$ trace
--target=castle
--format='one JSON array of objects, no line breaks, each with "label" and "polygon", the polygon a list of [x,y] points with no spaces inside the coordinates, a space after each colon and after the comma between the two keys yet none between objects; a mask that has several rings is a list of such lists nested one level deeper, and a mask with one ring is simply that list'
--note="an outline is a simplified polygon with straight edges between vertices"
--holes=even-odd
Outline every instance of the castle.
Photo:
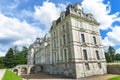
[{"label": "castle", "polygon": [[42,38],[36,38],[36,41],[32,44],[30,45],[28,53],[28,63],[29,65],[32,64],[36,65],[36,68],[33,70],[36,72],[42,71],[50,73],[50,74],[59,75],[76,78],[80,78],[90,76],[97,75],[106,74],[106,62],[101,38],[98,26],[99,26],[99,23],[93,18],[92,14],[88,14],[83,12],[81,3],[78,3],[74,5],[74,6],[70,4],[66,7],[66,11],[62,12],[57,20],[53,21],[51,28],[48,34],[47,34]]}]

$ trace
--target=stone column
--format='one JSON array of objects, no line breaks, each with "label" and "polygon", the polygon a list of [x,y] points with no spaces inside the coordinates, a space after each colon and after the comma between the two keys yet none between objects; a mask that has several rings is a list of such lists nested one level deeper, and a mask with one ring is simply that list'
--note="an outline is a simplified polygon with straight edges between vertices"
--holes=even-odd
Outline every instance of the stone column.
[{"label": "stone column", "polygon": [[30,74],[30,69],[33,67],[28,66],[27,69],[27,74]]},{"label": "stone column", "polygon": [[18,67],[18,76],[21,75],[21,67]]}]

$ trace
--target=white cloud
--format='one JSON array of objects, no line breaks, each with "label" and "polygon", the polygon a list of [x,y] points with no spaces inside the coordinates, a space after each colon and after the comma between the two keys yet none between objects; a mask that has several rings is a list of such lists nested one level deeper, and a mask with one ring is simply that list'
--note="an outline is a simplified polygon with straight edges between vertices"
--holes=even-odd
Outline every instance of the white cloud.
[{"label": "white cloud", "polygon": [[5,56],[6,52],[4,52],[0,51],[0,56]]},{"label": "white cloud", "polygon": [[109,2],[106,4],[103,3],[104,0],[83,0],[82,4],[84,11],[88,13],[92,13],[95,18],[100,24],[100,29],[104,30],[110,28],[111,28],[113,22],[118,21],[120,20],[120,19],[118,19],[119,12],[118,12],[114,14],[111,14],[110,16],[111,9],[110,2]]},{"label": "white cloud", "polygon": [[[0,23],[0,43],[1,47],[5,47],[3,48],[10,47],[16,45],[20,46],[24,45],[28,45],[32,43],[36,37],[38,37],[44,35],[44,31],[37,27],[29,25],[26,21],[21,22],[17,19],[15,18],[11,18],[6,16],[1,13],[0,14],[0,20],[1,18]],[[0,52],[3,56],[4,52],[1,51]]]},{"label": "white cloud", "polygon": [[116,51],[116,53],[119,53],[120,55],[120,49],[119,47]]},{"label": "white cloud", "polygon": [[62,4],[58,4],[58,7],[53,3],[52,2],[44,1],[42,5],[43,6],[35,6],[34,9],[35,7],[34,18],[38,20],[39,20],[42,25],[46,25],[45,26],[47,29],[48,31],[51,25],[51,23],[54,19],[55,21],[59,16],[61,11],[64,10],[66,5]]},{"label": "white cloud", "polygon": [[112,31],[107,33],[107,35],[104,39],[103,42],[104,46],[109,46],[109,45],[113,46],[120,45],[120,26],[114,26],[116,27],[112,28]]},{"label": "white cloud", "polygon": [[112,42],[111,41],[108,37],[105,37],[103,41],[102,41],[104,46],[106,47],[108,46],[112,46],[116,45]]},{"label": "white cloud", "polygon": [[[48,31],[51,25],[51,22],[59,17],[61,10],[62,12],[65,8],[67,6],[63,4],[59,4],[58,2],[57,6],[53,3],[48,1],[44,1],[42,5],[43,6],[36,6],[34,7],[35,11],[35,12],[28,11],[26,10],[22,10],[19,16],[21,18],[23,18],[23,16],[27,16],[32,17],[33,15],[34,19],[39,20],[42,25],[45,25],[45,30],[41,30],[40,27],[33,26],[32,24],[36,24],[37,23],[32,23],[31,25],[29,24],[25,21],[21,22],[19,19],[15,18],[8,17],[1,13],[0,14],[0,42],[0,56],[5,55],[5,53],[7,50],[7,49],[16,45],[18,46],[22,46],[26,45],[24,46],[31,44],[35,39],[37,37],[43,36],[46,32],[47,31]],[[13,6],[9,7],[10,11],[11,10],[15,8],[19,5],[19,1],[15,0],[16,5],[9,4]]]},{"label": "white cloud", "polygon": [[[24,20],[28,18],[32,18],[33,16],[33,12],[29,10],[24,9],[22,10],[18,13],[17,12],[16,17],[20,19],[20,20]],[[20,14],[21,14],[21,15],[20,16]]]}]

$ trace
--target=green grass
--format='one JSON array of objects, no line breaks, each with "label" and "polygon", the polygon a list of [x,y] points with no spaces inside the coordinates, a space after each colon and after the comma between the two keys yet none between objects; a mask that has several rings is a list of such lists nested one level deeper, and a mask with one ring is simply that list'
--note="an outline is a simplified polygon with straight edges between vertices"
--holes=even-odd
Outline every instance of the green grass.
[{"label": "green grass", "polygon": [[120,80],[120,76],[118,76],[114,77],[107,80]]},{"label": "green grass", "polygon": [[18,76],[13,72],[11,72],[11,71],[7,69],[4,76],[3,76],[2,80],[22,80],[22,78]]}]

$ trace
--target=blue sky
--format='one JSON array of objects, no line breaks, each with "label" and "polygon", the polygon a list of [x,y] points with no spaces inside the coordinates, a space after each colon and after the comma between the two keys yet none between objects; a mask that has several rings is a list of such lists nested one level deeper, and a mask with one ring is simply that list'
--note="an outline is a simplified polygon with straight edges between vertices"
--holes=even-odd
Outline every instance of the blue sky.
[{"label": "blue sky", "polygon": [[9,48],[14,46],[16,45],[20,47],[22,46],[26,46],[30,45],[34,41],[36,37],[42,37],[48,32],[50,28],[51,22],[59,17],[60,13],[61,12],[65,10],[66,6],[70,3],[74,5],[75,3],[80,2],[82,3],[82,7],[85,13],[92,13],[94,17],[100,24],[99,29],[100,27],[100,32],[102,37],[102,41],[105,49],[110,45],[114,47],[116,50],[116,52],[120,52],[120,34],[119,36],[120,30],[120,4],[119,6],[120,1],[118,0],[0,0],[0,42],[0,56],[6,55],[5,54]]}]

